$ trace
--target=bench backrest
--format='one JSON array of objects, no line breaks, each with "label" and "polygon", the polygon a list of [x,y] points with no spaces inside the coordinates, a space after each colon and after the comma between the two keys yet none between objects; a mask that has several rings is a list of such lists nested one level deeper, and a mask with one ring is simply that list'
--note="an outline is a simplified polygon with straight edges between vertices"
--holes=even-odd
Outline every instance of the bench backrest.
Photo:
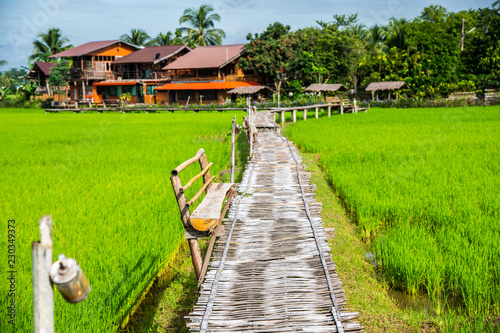
[{"label": "bench backrest", "polygon": [[[208,163],[204,149],[200,149],[194,157],[184,162],[172,171],[170,177],[181,215],[182,222],[185,228],[188,228],[191,214],[189,209],[203,193],[203,192],[207,193],[210,186],[215,177],[210,177],[210,170],[209,170],[213,163]],[[179,173],[196,162],[198,162],[202,171],[183,186],[179,177]],[[203,185],[196,194],[195,196],[188,201],[185,195],[185,191],[199,178],[203,178]]]}]

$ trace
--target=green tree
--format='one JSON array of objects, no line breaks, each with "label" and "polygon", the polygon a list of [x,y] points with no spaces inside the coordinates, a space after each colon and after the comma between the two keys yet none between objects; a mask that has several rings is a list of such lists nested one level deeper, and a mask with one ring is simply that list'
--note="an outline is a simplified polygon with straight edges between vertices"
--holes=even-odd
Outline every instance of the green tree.
[{"label": "green tree", "polygon": [[446,8],[440,5],[431,5],[431,6],[424,8],[423,12],[421,14],[418,18],[424,21],[426,21],[436,23],[444,22],[446,18],[448,13]]},{"label": "green tree", "polygon": [[138,46],[151,46],[155,45],[155,41],[151,39],[151,37],[142,29],[137,29],[133,28],[130,30],[130,34],[124,34],[120,36],[120,40],[121,40],[127,43]]},{"label": "green tree", "polygon": [[182,32],[178,29],[176,29],[174,34],[170,31],[169,31],[165,34],[164,34],[160,32],[156,38],[154,40],[155,45],[159,46],[168,45],[174,45],[183,44],[182,37]]},{"label": "green tree", "polygon": [[70,63],[64,60],[60,60],[55,66],[51,68],[50,72],[50,76],[48,78],[48,83],[52,88],[54,93],[59,94],[66,94],[69,80],[71,79],[70,72]]},{"label": "green tree", "polygon": [[50,59],[48,57],[55,54],[66,50],[74,46],[68,45],[69,39],[62,36],[62,31],[58,28],[50,28],[47,33],[39,33],[37,38],[33,43],[33,53],[29,57],[29,61],[36,61],[49,62],[54,60]]},{"label": "green tree", "polygon": [[389,24],[387,31],[388,36],[387,37],[387,46],[390,48],[395,47],[402,50],[408,50],[408,44],[406,38],[406,33],[408,21],[403,18],[400,19],[392,18]]},{"label": "green tree", "polygon": [[7,65],[9,63],[5,60],[0,60],[0,67]]},{"label": "green tree", "polygon": [[189,8],[185,10],[179,21],[180,24],[186,23],[191,27],[181,27],[180,31],[187,34],[185,38],[187,43],[190,45],[202,46],[211,45],[218,45],[222,44],[222,39],[225,38],[225,33],[223,30],[214,28],[215,22],[221,22],[220,14],[214,13],[214,9],[212,6],[204,4],[199,9],[193,8]]},{"label": "green tree", "polygon": [[378,25],[375,25],[368,29],[366,34],[366,38],[368,49],[372,54],[378,54],[387,52],[387,47],[385,43],[386,39],[386,30],[382,27]]}]

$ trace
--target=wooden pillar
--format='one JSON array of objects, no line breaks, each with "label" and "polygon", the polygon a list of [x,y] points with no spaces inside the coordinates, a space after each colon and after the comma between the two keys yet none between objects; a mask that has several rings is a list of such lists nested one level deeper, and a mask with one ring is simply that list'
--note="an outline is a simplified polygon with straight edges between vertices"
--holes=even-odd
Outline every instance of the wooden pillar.
[{"label": "wooden pillar", "polygon": [[47,215],[39,219],[40,236],[40,242],[33,242],[32,246],[33,298],[34,333],[54,333],[54,294],[49,274],[50,267],[52,266],[53,252],[53,246],[51,229],[52,221],[51,216]]},{"label": "wooden pillar", "polygon": [[374,91],[370,92],[372,93],[372,100],[375,100],[374,93]]},{"label": "wooden pillar", "polygon": [[388,99],[391,100],[391,92],[389,89],[389,92]]},{"label": "wooden pillar", "polygon": [[354,99],[353,104],[353,113],[358,113],[357,107],[357,103],[356,99]]},{"label": "wooden pillar", "polygon": [[315,109],[315,118],[318,119],[319,117],[319,109],[317,106]]},{"label": "wooden pillar", "polygon": [[345,103],[341,102],[340,109],[340,113],[342,116],[344,109],[344,104]]},{"label": "wooden pillar", "polygon": [[236,120],[236,115],[235,115],[232,120],[232,124],[231,141],[231,169],[230,182],[233,183],[234,183],[235,163],[235,140]]},{"label": "wooden pillar", "polygon": [[305,107],[303,110],[303,119],[304,121],[307,120],[307,110]]},{"label": "wooden pillar", "polygon": [[296,118],[297,110],[293,109],[295,110],[292,110],[292,114],[293,122],[295,123],[296,122]]},{"label": "wooden pillar", "polygon": [[398,99],[399,91],[396,91],[396,101],[398,101]]},{"label": "wooden pillar", "polygon": [[328,117],[331,117],[331,106],[328,106]]},{"label": "wooden pillar", "polygon": [[280,122],[282,125],[285,123],[285,111],[281,111],[280,114],[280,119],[281,117]]}]

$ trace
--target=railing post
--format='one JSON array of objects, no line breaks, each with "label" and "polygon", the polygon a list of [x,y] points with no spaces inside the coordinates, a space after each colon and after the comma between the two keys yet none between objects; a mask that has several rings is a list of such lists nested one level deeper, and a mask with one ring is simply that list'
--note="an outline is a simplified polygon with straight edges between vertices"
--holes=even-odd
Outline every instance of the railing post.
[{"label": "railing post", "polygon": [[342,115],[344,112],[344,102],[341,102],[340,109],[340,114]]},{"label": "railing post", "polygon": [[51,216],[47,215],[39,219],[40,237],[40,242],[32,242],[32,253],[33,295],[34,333],[54,333],[54,294],[49,274],[50,268],[52,266],[53,252],[52,248],[53,246],[51,230],[52,221]]},{"label": "railing post", "polygon": [[230,182],[233,183],[234,183],[235,163],[235,130],[236,114],[233,118],[232,123],[231,142],[231,173]]},{"label": "railing post", "polygon": [[303,120],[306,121],[307,119],[307,108],[304,108],[303,111]]},{"label": "railing post", "polygon": [[297,110],[293,109],[295,110],[292,110],[292,111],[293,116],[292,114],[293,120],[294,124],[296,121]]},{"label": "railing post", "polygon": [[319,117],[319,113],[318,115],[319,111],[319,107],[316,107],[315,110],[315,118],[318,119]]},{"label": "railing post", "polygon": [[328,117],[331,117],[331,107],[329,104],[328,109]]}]

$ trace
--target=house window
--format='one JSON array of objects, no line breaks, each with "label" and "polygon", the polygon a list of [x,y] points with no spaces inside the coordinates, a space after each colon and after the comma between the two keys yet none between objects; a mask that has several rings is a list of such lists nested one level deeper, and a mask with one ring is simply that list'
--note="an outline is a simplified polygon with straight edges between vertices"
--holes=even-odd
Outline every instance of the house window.
[{"label": "house window", "polygon": [[215,90],[208,90],[206,91],[205,91],[202,93],[203,97],[204,95],[203,100],[209,100],[213,101],[217,100],[217,91]]},{"label": "house window", "polygon": [[154,95],[155,93],[155,86],[151,85],[147,85],[146,88],[146,94],[149,95]]},{"label": "house window", "polygon": [[194,91],[179,91],[178,94],[178,99],[181,100],[187,100],[189,96],[190,101],[191,100],[195,100],[194,99],[195,96]]},{"label": "house window", "polygon": [[117,96],[117,87],[115,86],[110,86],[109,89],[109,95],[112,96]]},{"label": "house window", "polygon": [[121,96],[122,94],[122,86],[117,86],[116,89],[117,96]]}]

